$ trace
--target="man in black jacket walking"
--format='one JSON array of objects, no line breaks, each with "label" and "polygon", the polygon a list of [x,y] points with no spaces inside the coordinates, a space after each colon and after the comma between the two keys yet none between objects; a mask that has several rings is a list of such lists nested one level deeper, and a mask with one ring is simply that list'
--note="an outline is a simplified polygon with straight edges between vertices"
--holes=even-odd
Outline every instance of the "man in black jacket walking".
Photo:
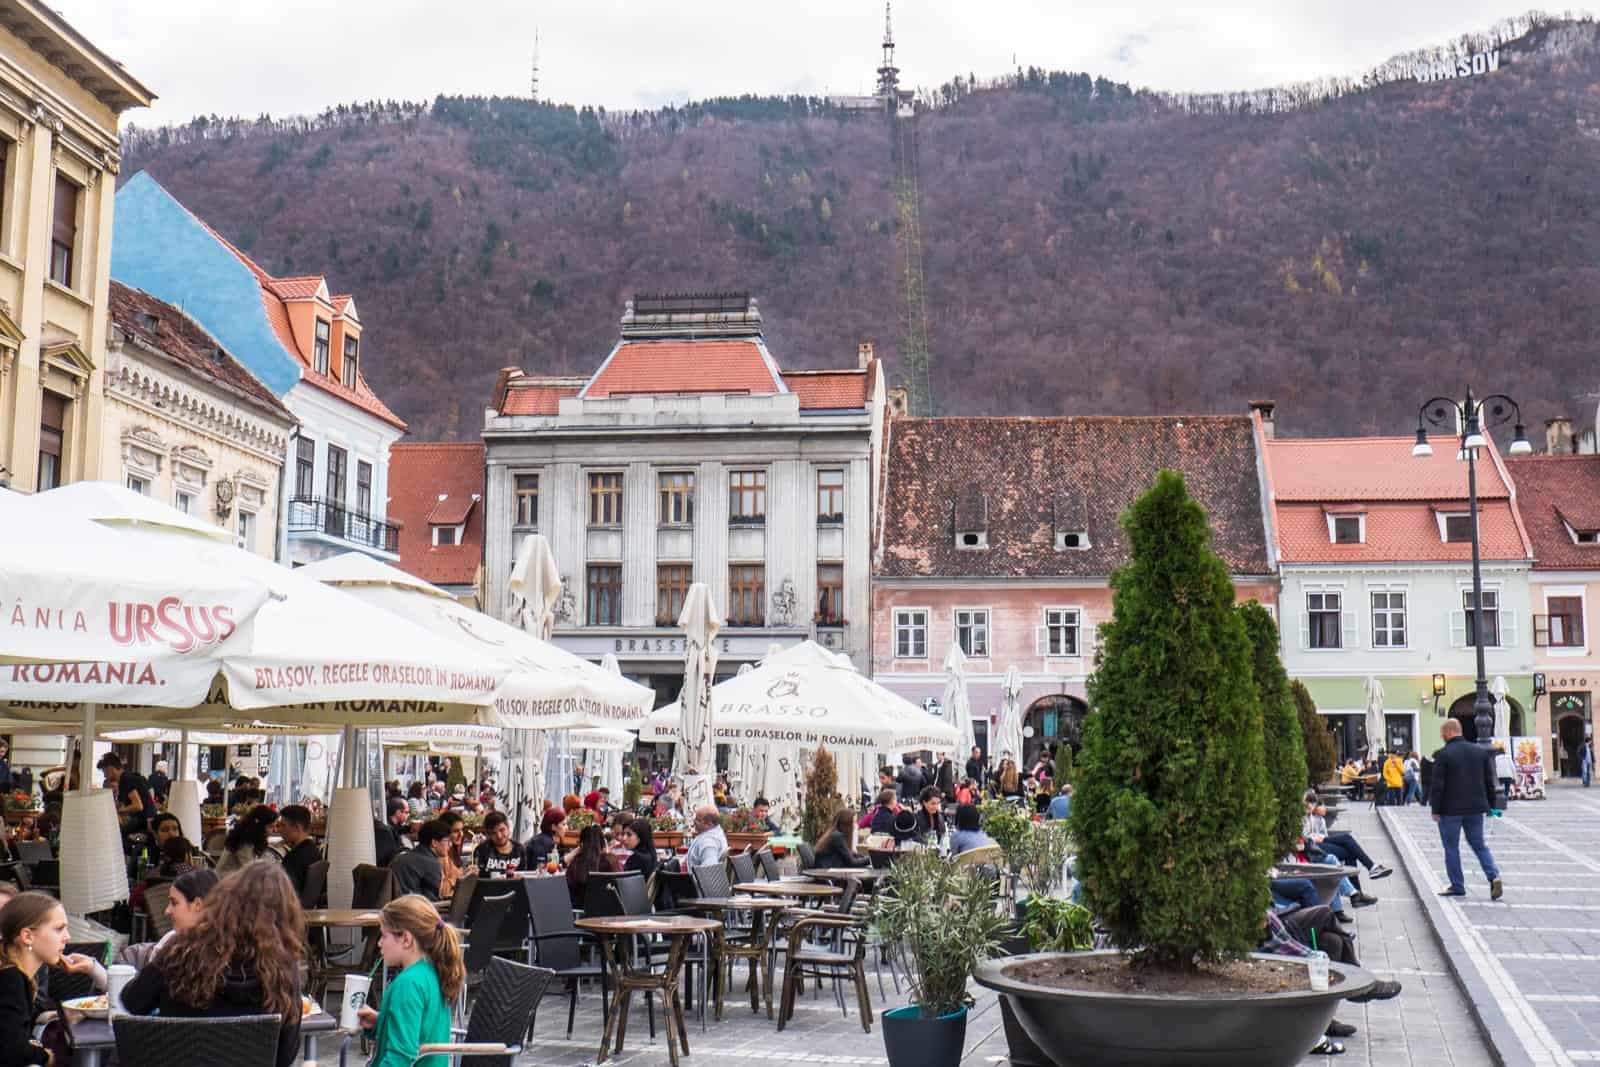
[{"label": "man in black jacket walking", "polygon": [[1441,723],[1441,734],[1446,743],[1435,755],[1429,795],[1434,821],[1438,823],[1450,885],[1440,896],[1465,896],[1464,879],[1459,851],[1459,840],[1463,831],[1490,885],[1490,899],[1500,899],[1503,889],[1500,873],[1483,837],[1483,816],[1496,806],[1496,785],[1492,753],[1463,740],[1459,721],[1452,718]]}]

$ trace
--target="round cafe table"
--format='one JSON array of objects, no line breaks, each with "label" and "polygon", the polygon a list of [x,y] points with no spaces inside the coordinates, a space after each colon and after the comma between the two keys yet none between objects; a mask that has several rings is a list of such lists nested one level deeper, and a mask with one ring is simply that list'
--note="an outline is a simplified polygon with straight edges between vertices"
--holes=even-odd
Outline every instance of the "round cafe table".
[{"label": "round cafe table", "polygon": [[[766,913],[782,912],[797,905],[799,901],[793,897],[756,896],[747,894],[742,896],[680,899],[676,903],[685,910],[716,913],[747,912],[753,916],[750,936],[733,942],[725,936],[719,939],[718,961],[742,958],[749,960],[749,974],[747,985],[753,1012],[759,1012],[764,997],[768,1019],[773,1018],[772,988],[773,980],[772,938],[778,923],[766,921]],[[717,972],[715,1018],[721,1021],[724,989],[721,980],[722,968],[719,961]]]},{"label": "round cafe table", "polygon": [[[660,992],[664,1008],[667,1046],[671,1065],[678,1067],[680,1045],[684,1056],[690,1053],[678,984],[687,943],[692,936],[717,936],[723,927],[715,920],[679,915],[652,915],[644,916],[613,916],[576,919],[576,928],[595,934],[615,974],[615,991],[605,1024],[596,1064],[606,1061],[612,1053],[611,1042],[615,1033],[615,1052],[622,1053],[631,998],[634,992]],[[627,940],[634,936],[663,937],[670,942],[664,968],[659,972],[650,970],[648,954],[636,955],[628,951]]]},{"label": "round cafe table", "polygon": [[820,868],[803,871],[802,874],[806,877],[830,883],[856,880],[869,887],[887,873],[886,868],[858,867],[848,868]]},{"label": "round cafe table", "polygon": [[797,898],[813,904],[842,895],[844,890],[836,885],[796,882],[753,882],[735,884],[733,888],[736,893],[781,897]]}]

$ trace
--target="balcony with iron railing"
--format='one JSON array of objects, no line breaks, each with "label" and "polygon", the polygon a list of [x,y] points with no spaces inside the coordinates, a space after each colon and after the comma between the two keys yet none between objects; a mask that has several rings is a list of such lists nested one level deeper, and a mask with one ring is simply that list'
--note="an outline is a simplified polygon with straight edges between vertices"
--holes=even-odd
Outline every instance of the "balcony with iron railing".
[{"label": "balcony with iron railing", "polygon": [[352,546],[397,555],[399,526],[337,501],[319,497],[296,497],[288,503],[287,529],[290,534],[320,534],[347,542]]}]

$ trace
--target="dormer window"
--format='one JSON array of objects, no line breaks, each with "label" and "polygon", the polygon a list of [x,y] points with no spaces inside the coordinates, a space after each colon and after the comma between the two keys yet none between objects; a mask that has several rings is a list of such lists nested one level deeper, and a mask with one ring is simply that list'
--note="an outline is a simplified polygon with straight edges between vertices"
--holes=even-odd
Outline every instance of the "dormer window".
[{"label": "dormer window", "polygon": [[136,314],[136,319],[141,329],[147,332],[152,333],[156,332],[159,326],[159,319],[156,315],[149,312],[141,311]]},{"label": "dormer window", "polygon": [[1557,514],[1561,521],[1565,531],[1574,544],[1589,545],[1600,545],[1600,530],[1593,526],[1592,521],[1576,524],[1564,513],[1557,509]]},{"label": "dormer window", "polygon": [[1059,551],[1080,551],[1087,550],[1091,545],[1086,531],[1057,531],[1055,537],[1055,548]]},{"label": "dormer window", "polygon": [[1052,505],[1053,544],[1056,551],[1085,551],[1091,547],[1087,526],[1086,515],[1081,496],[1072,494],[1056,498]]},{"label": "dormer window", "polygon": [[1333,544],[1365,544],[1365,513],[1350,511],[1330,512],[1325,513],[1328,529],[1329,542]]},{"label": "dormer window", "polygon": [[459,525],[436,525],[431,526],[432,536],[432,542],[434,546],[454,546],[460,544],[463,528]]},{"label": "dormer window", "polygon": [[981,550],[988,548],[987,529],[987,503],[985,494],[974,487],[962,494],[954,509],[955,547],[964,550]]},{"label": "dormer window", "polygon": [[1600,530],[1573,530],[1572,535],[1574,542],[1578,544],[1600,544]]},{"label": "dormer window", "polygon": [[330,325],[325,319],[315,319],[314,337],[313,368],[315,372],[322,374],[328,374],[330,370]]},{"label": "dormer window", "polygon": [[357,338],[347,334],[344,339],[344,346],[341,379],[344,386],[351,389],[356,388],[358,372],[359,342]]},{"label": "dormer window", "polygon": [[1471,515],[1466,512],[1437,512],[1441,540],[1446,543],[1468,543],[1472,540],[1473,528]]}]

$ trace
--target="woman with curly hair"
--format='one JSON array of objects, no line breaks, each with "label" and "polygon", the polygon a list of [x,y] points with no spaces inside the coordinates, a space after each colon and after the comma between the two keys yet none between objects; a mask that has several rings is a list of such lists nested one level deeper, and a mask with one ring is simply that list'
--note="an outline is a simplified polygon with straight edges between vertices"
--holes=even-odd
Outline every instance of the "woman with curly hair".
[{"label": "woman with curly hair", "polygon": [[158,1011],[164,1017],[219,1017],[276,1013],[283,1018],[275,1067],[290,1067],[299,1060],[301,1006],[298,968],[303,954],[303,915],[294,888],[278,863],[256,862],[229,876],[205,896],[205,908],[191,928],[179,932],[123,990],[123,1005],[132,1014],[147,1015]]},{"label": "woman with curly hair", "polygon": [[226,835],[223,854],[216,867],[218,875],[225,875],[241,869],[256,860],[266,858],[277,858],[269,849],[269,829],[278,819],[277,813],[265,805],[258,805],[236,820],[235,824]]}]

